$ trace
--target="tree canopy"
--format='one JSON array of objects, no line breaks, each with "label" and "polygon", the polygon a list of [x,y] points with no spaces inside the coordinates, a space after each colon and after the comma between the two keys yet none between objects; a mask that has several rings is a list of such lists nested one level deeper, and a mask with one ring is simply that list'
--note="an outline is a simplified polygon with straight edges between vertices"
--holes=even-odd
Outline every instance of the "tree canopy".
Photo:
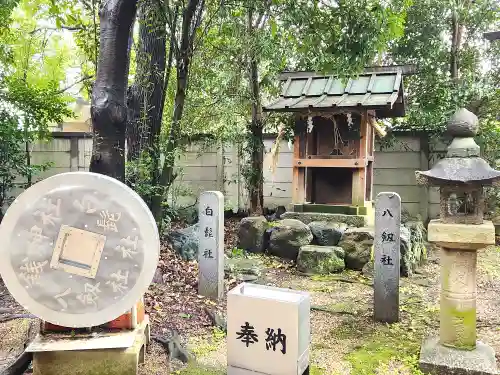
[{"label": "tree canopy", "polygon": [[[491,160],[498,158],[499,62],[499,43],[485,41],[483,33],[500,27],[498,6],[495,0],[384,0],[233,0],[228,2],[219,0],[115,0],[111,2],[53,0],[19,1],[7,0],[1,10],[0,49],[0,92],[3,110],[8,114],[1,119],[13,129],[24,128],[23,137],[42,134],[50,123],[61,121],[67,114],[68,90],[89,100],[94,89],[93,105],[94,132],[120,138],[94,151],[104,155],[112,155],[109,166],[125,156],[124,143],[127,138],[127,183],[139,191],[161,221],[165,198],[176,177],[174,165],[176,156],[189,140],[203,134],[220,143],[240,142],[251,162],[245,173],[252,211],[262,211],[262,184],[263,132],[287,123],[287,116],[263,114],[260,107],[278,93],[277,74],[284,70],[313,70],[348,77],[360,73],[366,65],[415,64],[418,73],[405,78],[408,108],[407,116],[392,123],[397,128],[441,134],[447,119],[456,108],[464,106],[475,112],[481,120],[481,143]],[[101,90],[109,86],[120,87],[113,100],[124,115],[111,121],[116,132],[106,133],[108,117],[97,117],[106,107]],[[106,11],[98,13],[103,5],[110,7],[128,6],[127,16],[106,24]],[[122,78],[104,83],[102,66],[112,64]],[[109,45],[101,45],[111,35],[122,38],[113,53],[119,57],[109,62]],[[98,102],[105,106],[98,110],[94,105]]]}]

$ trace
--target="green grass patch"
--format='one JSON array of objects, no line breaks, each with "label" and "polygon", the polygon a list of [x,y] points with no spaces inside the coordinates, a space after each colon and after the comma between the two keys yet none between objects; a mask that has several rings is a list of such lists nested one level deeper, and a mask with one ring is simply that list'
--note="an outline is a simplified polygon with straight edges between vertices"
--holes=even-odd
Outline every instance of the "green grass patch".
[{"label": "green grass patch", "polygon": [[198,364],[193,362],[193,363],[188,364],[188,366],[184,369],[172,372],[173,375],[226,375],[228,372],[224,369],[210,368],[211,367],[202,366]]},{"label": "green grass patch", "polygon": [[342,341],[351,340],[355,341],[361,338],[371,336],[375,330],[376,326],[374,322],[368,319],[364,319],[360,317],[351,316],[347,316],[340,325],[332,329],[329,334],[329,337],[337,342]]},{"label": "green grass patch", "polygon": [[423,335],[429,325],[437,324],[439,308],[423,298],[426,291],[422,288],[413,285],[400,287],[400,316],[401,322],[390,325],[353,318],[348,319],[339,327],[331,331],[336,339],[351,339],[353,344],[352,350],[345,356],[345,360],[350,363],[353,375],[394,374],[423,375],[418,366],[418,359]]},{"label": "green grass patch", "polygon": [[323,368],[318,367],[314,365],[310,365],[309,371],[309,375],[328,375]]},{"label": "green grass patch", "polygon": [[208,354],[217,350],[220,344],[225,338],[225,333],[215,326],[211,335],[198,338],[194,337],[190,339],[189,348],[192,353],[197,357],[202,357],[208,355]]},{"label": "green grass patch", "polygon": [[383,374],[388,372],[382,371],[385,369],[389,370],[391,363],[400,364],[409,374],[416,375],[424,375],[418,368],[418,358],[422,336],[422,331],[410,331],[403,324],[395,324],[390,327],[382,327],[378,329],[372,334],[370,338],[357,347],[346,356],[346,360],[352,365],[352,375],[372,375],[378,372]]}]

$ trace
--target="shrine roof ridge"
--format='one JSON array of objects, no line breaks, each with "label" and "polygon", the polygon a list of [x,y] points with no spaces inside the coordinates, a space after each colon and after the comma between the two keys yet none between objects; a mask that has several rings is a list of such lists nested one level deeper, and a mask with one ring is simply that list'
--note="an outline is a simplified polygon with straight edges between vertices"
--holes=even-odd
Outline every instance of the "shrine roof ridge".
[{"label": "shrine roof ridge", "polygon": [[282,89],[280,97],[262,108],[266,111],[302,112],[311,110],[320,111],[335,111],[335,108],[359,108],[372,109],[379,112],[377,117],[401,117],[405,115],[403,80],[403,69],[396,67],[380,67],[379,70],[366,70],[355,78],[342,78],[332,75],[307,72],[283,73],[281,78],[282,84]]}]

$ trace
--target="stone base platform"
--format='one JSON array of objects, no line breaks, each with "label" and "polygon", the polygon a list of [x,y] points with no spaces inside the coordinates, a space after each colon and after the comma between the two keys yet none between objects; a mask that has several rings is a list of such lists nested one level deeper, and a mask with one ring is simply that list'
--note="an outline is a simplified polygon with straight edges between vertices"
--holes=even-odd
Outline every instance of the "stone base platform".
[{"label": "stone base platform", "polygon": [[489,346],[478,341],[475,349],[470,351],[456,349],[445,347],[439,344],[439,338],[433,337],[424,340],[421,348],[419,364],[420,370],[426,374],[435,375],[498,375],[494,350]]},{"label": "stone base platform", "polygon": [[467,224],[448,223],[444,223],[439,219],[431,220],[428,226],[428,241],[436,244],[441,247],[457,250],[477,250],[495,244],[495,231],[493,223],[490,221],[484,220],[482,224],[471,225]]},{"label": "stone base platform", "polygon": [[300,221],[304,223],[304,224],[308,224],[314,221],[326,221],[344,223],[349,226],[354,227],[366,227],[369,223],[369,219],[367,215],[357,215],[341,214],[329,213],[307,212],[286,212],[280,216],[283,219],[295,219]]},{"label": "stone base platform", "polygon": [[138,370],[138,364],[144,362],[145,351],[150,339],[150,331],[149,320],[145,319],[139,326],[132,331],[125,331],[111,335],[104,334],[99,337],[91,337],[86,340],[77,338],[78,344],[74,345],[66,345],[66,349],[61,348],[62,342],[67,341],[63,339],[58,340],[53,337],[49,338],[41,336],[34,340],[35,345],[28,347],[28,351],[33,352],[33,375],[60,375],[64,374],[79,375],[136,375]]}]

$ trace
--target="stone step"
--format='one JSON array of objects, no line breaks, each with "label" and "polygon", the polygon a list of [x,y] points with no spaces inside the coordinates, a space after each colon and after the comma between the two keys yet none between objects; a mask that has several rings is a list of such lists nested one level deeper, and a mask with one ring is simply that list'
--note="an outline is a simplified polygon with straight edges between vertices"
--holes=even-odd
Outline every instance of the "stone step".
[{"label": "stone step", "polygon": [[367,216],[361,215],[353,215],[339,214],[325,213],[303,212],[286,212],[280,217],[283,219],[295,219],[300,221],[306,224],[316,221],[328,221],[333,222],[344,223],[352,227],[363,227],[368,225],[368,220]]}]

